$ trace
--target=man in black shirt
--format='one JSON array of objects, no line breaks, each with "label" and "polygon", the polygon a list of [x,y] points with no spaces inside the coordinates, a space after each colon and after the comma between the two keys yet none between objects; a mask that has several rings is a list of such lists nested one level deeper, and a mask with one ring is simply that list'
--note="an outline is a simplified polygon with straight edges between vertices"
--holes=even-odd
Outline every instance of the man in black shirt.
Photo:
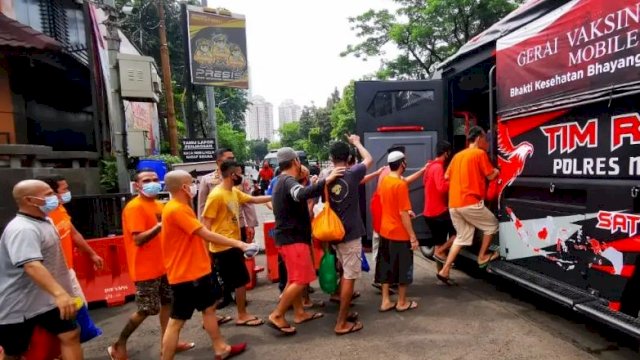
[{"label": "man in black shirt", "polygon": [[311,222],[306,200],[320,196],[323,191],[325,184],[331,183],[344,174],[345,167],[336,167],[327,178],[307,187],[302,186],[296,179],[300,173],[302,165],[296,153],[293,149],[286,147],[280,149],[277,154],[277,159],[282,172],[273,191],[272,198],[273,209],[276,221],[274,235],[276,244],[287,268],[288,282],[277,307],[270,315],[268,325],[289,336],[295,334],[296,329],[285,320],[285,312],[293,305],[294,309],[294,323],[299,324],[323,317],[323,313],[308,313],[304,311],[302,300],[303,291],[316,277],[311,255]]}]

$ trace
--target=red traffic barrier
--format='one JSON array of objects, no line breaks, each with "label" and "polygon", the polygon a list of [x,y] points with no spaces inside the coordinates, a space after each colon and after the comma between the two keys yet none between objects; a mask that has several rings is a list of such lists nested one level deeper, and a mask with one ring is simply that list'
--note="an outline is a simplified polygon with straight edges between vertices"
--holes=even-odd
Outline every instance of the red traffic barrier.
[{"label": "red traffic barrier", "polygon": [[39,326],[35,326],[30,343],[30,347],[24,355],[24,360],[50,360],[59,358],[61,354],[59,339],[55,336]]},{"label": "red traffic barrier", "polygon": [[124,304],[126,296],[135,295],[135,287],[130,278],[127,263],[125,250],[122,236],[111,237],[87,240],[88,243],[96,253],[104,259],[104,268],[101,270],[96,270],[88,257],[83,254],[74,253],[74,269],[87,301],[89,303],[100,301],[106,301],[107,306],[115,306]]},{"label": "red traffic barrier", "polygon": [[249,274],[250,278],[249,284],[248,282],[245,289],[250,290],[256,287],[257,283],[256,265],[255,258],[247,258],[249,259],[245,259],[245,264]]},{"label": "red traffic barrier", "polygon": [[271,282],[275,282],[279,281],[278,262],[278,250],[276,246],[274,237],[273,233],[275,226],[275,222],[269,221],[264,223],[264,228],[265,253],[267,260],[267,277]]}]

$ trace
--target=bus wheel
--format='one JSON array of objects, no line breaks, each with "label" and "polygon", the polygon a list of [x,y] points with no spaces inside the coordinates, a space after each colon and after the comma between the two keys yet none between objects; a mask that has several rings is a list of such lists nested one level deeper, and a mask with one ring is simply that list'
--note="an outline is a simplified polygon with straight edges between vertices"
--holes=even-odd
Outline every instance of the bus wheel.
[{"label": "bus wheel", "polygon": [[433,246],[420,246],[419,248],[423,256],[429,259],[432,259],[434,253],[435,247]]}]

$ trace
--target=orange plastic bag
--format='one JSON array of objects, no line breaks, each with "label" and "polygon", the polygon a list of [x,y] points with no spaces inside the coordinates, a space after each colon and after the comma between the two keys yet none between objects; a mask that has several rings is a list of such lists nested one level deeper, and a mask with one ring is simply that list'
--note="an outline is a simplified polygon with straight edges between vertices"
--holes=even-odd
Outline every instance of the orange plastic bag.
[{"label": "orange plastic bag", "polygon": [[313,238],[323,242],[328,242],[343,241],[345,234],[345,229],[340,219],[335,212],[331,208],[328,193],[328,188],[326,185],[324,190],[325,196],[325,200],[323,210],[312,220],[312,232]]}]

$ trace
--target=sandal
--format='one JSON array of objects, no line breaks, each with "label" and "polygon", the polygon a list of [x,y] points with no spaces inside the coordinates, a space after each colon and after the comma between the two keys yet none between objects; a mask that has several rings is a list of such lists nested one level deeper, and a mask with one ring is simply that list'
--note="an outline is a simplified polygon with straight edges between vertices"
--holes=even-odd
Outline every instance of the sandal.
[{"label": "sandal", "polygon": [[355,322],[357,321],[359,317],[359,313],[357,312],[350,312],[347,316],[347,318],[346,318],[348,322]]},{"label": "sandal", "polygon": [[403,308],[398,308],[396,304],[395,310],[398,312],[404,312],[415,309],[418,307],[418,303],[414,301],[410,301],[409,305],[407,308],[401,309]]},{"label": "sandal", "polygon": [[217,319],[218,325],[222,325],[229,322],[233,320],[234,319],[230,316],[222,316]]},{"label": "sandal", "polygon": [[493,252],[486,261],[482,262],[478,262],[478,266],[481,268],[486,268],[490,262],[494,261],[495,260],[499,257],[499,252],[495,251],[497,252]]},{"label": "sandal", "polygon": [[239,343],[241,344],[231,345],[230,348],[229,352],[226,353],[221,355],[217,354],[215,356],[215,360],[225,360],[233,357],[238,355],[242,353],[246,350],[248,344],[244,343]]},{"label": "sandal", "polygon": [[454,281],[447,277],[443,276],[439,274],[436,275],[436,276],[438,280],[439,280],[445,284],[449,286],[453,286],[456,285],[455,281]]},{"label": "sandal", "polygon": [[325,302],[321,300],[315,300],[317,301],[312,301],[312,304],[308,305],[310,304],[303,305],[303,308],[306,309],[310,309],[316,307],[317,307],[321,308],[325,306]]},{"label": "sandal", "polygon": [[177,353],[184,352],[190,350],[194,348],[196,344],[193,342],[189,342],[187,343],[179,343],[176,347],[176,348],[175,352]]},{"label": "sandal", "polygon": [[434,261],[441,264],[445,264],[446,262],[446,258],[444,259],[439,257],[435,255],[433,255],[433,257]]},{"label": "sandal", "polygon": [[378,311],[382,313],[392,311],[390,310],[396,309],[394,308],[398,305],[395,303],[393,305],[388,308],[384,309],[383,308],[379,308]]},{"label": "sandal", "polygon": [[324,314],[320,312],[315,312],[317,313],[314,313],[309,317],[303,320],[298,322],[296,321],[293,322],[298,325],[315,320],[324,317]]},{"label": "sandal", "polygon": [[336,331],[335,334],[339,336],[346,335],[352,333],[357,332],[363,329],[364,325],[360,322],[354,322],[351,328],[344,332],[340,332]]},{"label": "sandal", "polygon": [[[280,326],[274,323],[273,321],[269,320],[267,323],[268,326],[276,330],[282,334],[288,336],[295,335],[297,331],[296,328],[288,324],[284,326]],[[289,331],[285,330],[287,329],[292,329]]]},{"label": "sandal", "polygon": [[238,326],[255,327],[260,326],[264,324],[264,321],[254,316],[253,318],[243,321],[238,322],[237,321],[235,325]]}]

